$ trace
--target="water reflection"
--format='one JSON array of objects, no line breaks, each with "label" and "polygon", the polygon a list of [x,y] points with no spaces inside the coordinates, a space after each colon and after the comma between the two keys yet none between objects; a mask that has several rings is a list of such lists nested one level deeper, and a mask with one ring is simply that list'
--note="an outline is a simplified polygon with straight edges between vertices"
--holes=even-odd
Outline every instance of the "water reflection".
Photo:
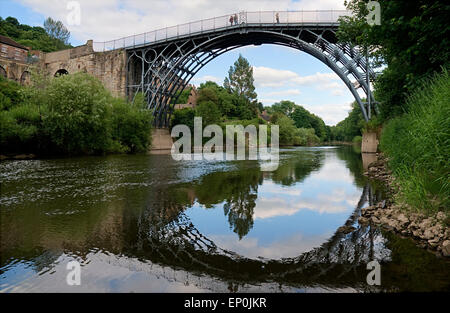
[{"label": "water reflection", "polygon": [[[448,264],[394,236],[383,234],[379,229],[369,226],[360,226],[356,223],[361,207],[382,198],[382,189],[370,184],[362,174],[361,156],[345,148],[302,148],[282,151],[279,170],[272,172],[261,172],[256,161],[234,162],[174,162],[167,156],[120,156],[63,160],[45,160],[4,162],[0,164],[2,185],[0,231],[0,291],[221,291],[304,291],[331,290],[338,291],[369,290],[365,282],[367,261],[376,259],[383,263],[383,275],[397,278],[384,280],[380,290],[411,290],[411,286],[428,290],[445,290],[448,286]],[[82,286],[74,287],[65,285],[65,265],[74,258],[82,263]],[[355,226],[355,231],[345,235],[335,230],[342,225]],[[420,269],[412,266],[410,255],[420,258],[415,263],[428,266]],[[423,280],[422,287],[410,283],[415,278]]]}]

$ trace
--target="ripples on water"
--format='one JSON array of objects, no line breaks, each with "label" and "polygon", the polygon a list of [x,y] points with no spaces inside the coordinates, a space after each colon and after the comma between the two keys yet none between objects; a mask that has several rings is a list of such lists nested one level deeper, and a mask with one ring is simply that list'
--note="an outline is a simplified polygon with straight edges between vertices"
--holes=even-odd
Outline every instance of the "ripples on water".
[{"label": "ripples on water", "polygon": [[[173,161],[170,156],[162,155],[117,156],[43,160],[5,161],[0,164],[1,195],[0,290],[5,292],[24,291],[145,291],[157,292],[236,291],[302,292],[307,291],[445,290],[449,287],[449,263],[415,247],[413,243],[370,226],[363,227],[356,224],[360,209],[382,197],[382,191],[362,176],[361,156],[348,147],[290,148],[281,151],[279,168],[274,172],[262,172],[258,161]],[[383,280],[382,286],[375,288],[366,285],[366,263],[375,258],[382,264]],[[71,259],[81,262],[81,286],[67,286],[66,281],[66,265]],[[342,225],[354,226],[355,230],[347,235],[335,231]]]}]

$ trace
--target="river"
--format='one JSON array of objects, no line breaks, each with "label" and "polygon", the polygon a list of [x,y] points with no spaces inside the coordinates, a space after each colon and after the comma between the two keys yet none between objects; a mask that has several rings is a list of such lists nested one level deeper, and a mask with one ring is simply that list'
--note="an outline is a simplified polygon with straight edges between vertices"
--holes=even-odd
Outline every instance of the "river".
[{"label": "river", "polygon": [[[383,200],[383,188],[362,175],[363,169],[360,153],[350,146],[281,148],[279,168],[273,172],[262,171],[259,161],[174,161],[170,155],[121,155],[71,158],[4,161],[0,163],[1,196],[0,201],[0,292],[291,292],[428,291],[449,290],[450,262],[418,247],[409,239],[402,238],[372,225],[362,226],[357,221],[362,207]],[[80,285],[71,286],[65,281],[69,271],[66,267],[69,261],[78,261],[81,265]],[[368,285],[366,277],[369,273],[367,263],[373,260],[379,261],[381,272],[381,285]],[[341,231],[344,224],[353,231]]]}]

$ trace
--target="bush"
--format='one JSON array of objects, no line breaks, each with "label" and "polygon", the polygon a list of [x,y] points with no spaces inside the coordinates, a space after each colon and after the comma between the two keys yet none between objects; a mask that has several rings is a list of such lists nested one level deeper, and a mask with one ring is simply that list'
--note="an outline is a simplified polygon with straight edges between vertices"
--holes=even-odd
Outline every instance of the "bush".
[{"label": "bush", "polygon": [[449,164],[450,154],[450,79],[448,71],[444,70],[442,74],[435,76],[428,80],[422,82],[422,86],[409,96],[406,104],[407,112],[403,115],[388,122],[383,130],[381,138],[381,148],[390,158],[389,164],[398,180],[401,188],[400,198],[413,207],[420,210],[431,211],[442,209],[448,210],[450,206],[450,168]]},{"label": "bush", "polygon": [[362,136],[355,136],[352,140],[353,143],[356,144],[361,144],[362,142]]},{"label": "bush", "polygon": [[13,101],[6,94],[0,95],[0,147],[3,153],[14,153],[27,151],[45,154],[55,153],[60,154],[89,154],[111,152],[136,152],[145,151],[149,143],[152,118],[152,113],[144,108],[143,96],[138,95],[134,103],[130,104],[119,98],[114,98],[103,86],[99,80],[85,73],[79,73],[72,75],[61,76],[48,81],[37,81],[35,87],[21,87],[12,93],[6,93],[17,98]]},{"label": "bush", "polygon": [[172,116],[171,127],[175,126],[176,125],[186,125],[193,131],[194,124],[195,110],[191,108],[183,108],[185,109],[175,110]]},{"label": "bush", "polygon": [[151,134],[151,123],[153,118],[151,111],[144,109],[143,98],[136,97],[135,102],[130,104],[121,99],[116,99],[112,102],[111,127],[112,137],[113,143],[110,149],[114,152],[142,152],[146,151],[150,142]]},{"label": "bush", "polygon": [[43,122],[44,132],[49,135],[50,139],[61,153],[76,154],[83,153],[87,154],[103,152],[108,150],[110,143],[110,137],[108,121],[108,103],[113,99],[103,86],[100,81],[89,75],[84,73],[78,73],[71,75],[64,75],[53,79],[45,90],[43,98],[47,105],[49,110],[48,115],[43,118]]}]

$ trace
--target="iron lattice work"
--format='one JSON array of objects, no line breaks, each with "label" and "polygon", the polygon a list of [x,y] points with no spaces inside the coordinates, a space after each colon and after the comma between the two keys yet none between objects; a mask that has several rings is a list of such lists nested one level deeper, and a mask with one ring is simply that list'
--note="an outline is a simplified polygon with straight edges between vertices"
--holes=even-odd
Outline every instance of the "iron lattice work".
[{"label": "iron lattice work", "polygon": [[149,109],[153,111],[156,127],[164,128],[169,126],[170,117],[179,94],[201,68],[217,57],[231,50],[248,45],[274,44],[294,48],[309,54],[321,61],[336,73],[350,90],[359,106],[366,121],[370,119],[370,109],[358,93],[358,89],[362,90],[362,95],[372,103],[376,103],[368,85],[368,78],[372,80],[375,76],[374,72],[370,69],[363,54],[358,47],[354,47],[349,44],[338,43],[336,33],[338,26],[337,20],[333,22],[305,22],[280,20],[280,22],[249,22],[248,12],[241,12],[238,16],[238,22],[227,25],[170,37],[164,39],[127,46],[127,88],[126,92],[128,99],[133,100],[137,93],[143,94]]}]

